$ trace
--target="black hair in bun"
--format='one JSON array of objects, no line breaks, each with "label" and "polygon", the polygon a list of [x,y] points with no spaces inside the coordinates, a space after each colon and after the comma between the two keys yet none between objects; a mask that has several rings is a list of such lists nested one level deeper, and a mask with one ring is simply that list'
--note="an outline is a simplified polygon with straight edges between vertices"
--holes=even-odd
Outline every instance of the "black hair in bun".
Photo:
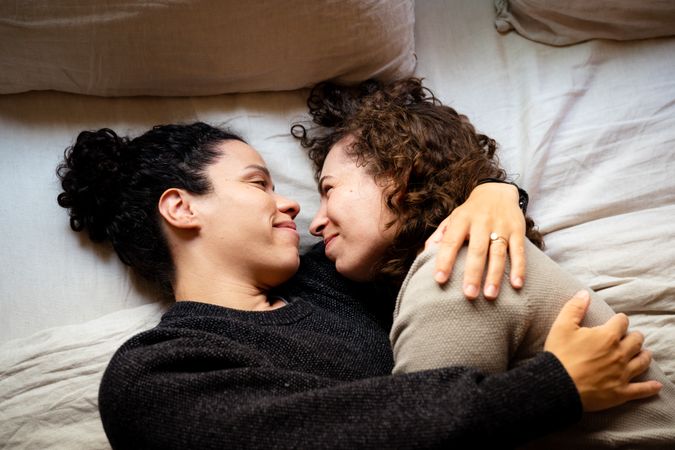
[{"label": "black hair in bun", "polygon": [[129,138],[120,137],[112,130],[105,128],[97,131],[83,131],[78,135],[75,145],[66,150],[64,161],[57,170],[64,191],[57,198],[59,205],[70,210],[70,224],[72,229],[76,231],[86,230],[93,241],[100,242],[108,239],[108,228],[114,220],[115,213],[119,206],[120,188],[129,174],[133,170],[132,161],[133,150],[129,148]]},{"label": "black hair in bun", "polygon": [[120,137],[112,130],[105,128],[95,131],[84,131],[79,134],[74,145],[66,149],[63,161],[56,170],[64,191],[57,196],[58,204],[69,210],[71,228],[75,231],[86,231],[93,242],[109,241],[122,261],[133,268],[143,277],[158,282],[169,293],[174,274],[174,266],[167,243],[162,231],[157,205],[162,193],[169,188],[181,188],[198,195],[210,192],[211,185],[205,173],[207,167],[221,154],[217,147],[222,141],[233,140],[244,141],[239,136],[200,122],[189,125],[158,125],[137,138]]}]

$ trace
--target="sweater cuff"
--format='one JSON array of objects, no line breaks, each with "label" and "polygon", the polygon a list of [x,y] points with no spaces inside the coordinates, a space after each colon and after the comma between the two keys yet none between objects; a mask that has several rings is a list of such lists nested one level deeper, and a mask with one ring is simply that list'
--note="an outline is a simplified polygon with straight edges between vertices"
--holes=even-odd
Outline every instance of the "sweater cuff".
[{"label": "sweater cuff", "polygon": [[536,438],[565,428],[581,419],[583,411],[580,396],[573,381],[560,361],[551,352],[542,352],[522,365],[510,370],[508,378],[486,379],[486,383],[505,383],[502,387],[503,396],[488,399],[489,407],[498,412],[497,416],[502,417],[508,422],[512,443],[524,443]]}]

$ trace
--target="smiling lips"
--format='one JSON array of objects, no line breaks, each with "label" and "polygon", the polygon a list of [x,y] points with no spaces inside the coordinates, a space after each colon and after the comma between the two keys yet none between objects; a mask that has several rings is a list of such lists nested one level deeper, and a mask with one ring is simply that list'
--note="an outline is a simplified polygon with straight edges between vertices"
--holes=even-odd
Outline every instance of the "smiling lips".
[{"label": "smiling lips", "polygon": [[286,221],[278,223],[273,225],[274,228],[278,228],[284,230],[290,231],[291,232],[295,235],[296,239],[299,239],[299,234],[298,234],[295,222],[291,220],[292,221]]},{"label": "smiling lips", "polygon": [[279,228],[288,228],[293,230],[297,230],[296,225],[294,221],[285,221],[275,224],[274,223],[274,227]]},{"label": "smiling lips", "polygon": [[324,242],[325,247],[327,248],[330,242],[333,241],[334,238],[337,237],[337,234],[335,234],[325,239]]}]

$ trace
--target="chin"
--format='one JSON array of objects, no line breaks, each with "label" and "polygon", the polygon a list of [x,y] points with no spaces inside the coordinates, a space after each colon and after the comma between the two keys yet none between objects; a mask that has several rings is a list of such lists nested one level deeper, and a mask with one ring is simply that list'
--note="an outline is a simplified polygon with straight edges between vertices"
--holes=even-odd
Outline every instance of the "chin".
[{"label": "chin", "polygon": [[300,260],[299,253],[296,253],[294,257],[290,257],[280,262],[274,267],[269,269],[266,274],[268,279],[266,284],[271,287],[275,287],[280,285],[287,281],[294,276],[298,269],[300,264]]},{"label": "chin", "polygon": [[370,281],[374,278],[371,273],[367,268],[355,266],[351,266],[347,264],[341,264],[340,261],[336,261],[336,271],[346,278],[353,281],[360,282],[366,282]]}]

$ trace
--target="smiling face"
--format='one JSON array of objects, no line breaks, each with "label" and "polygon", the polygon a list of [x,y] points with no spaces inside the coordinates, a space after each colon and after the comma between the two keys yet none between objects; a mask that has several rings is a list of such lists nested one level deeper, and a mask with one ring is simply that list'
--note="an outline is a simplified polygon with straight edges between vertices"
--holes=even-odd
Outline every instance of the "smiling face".
[{"label": "smiling face", "polygon": [[236,278],[264,287],[276,286],[294,274],[299,264],[298,242],[299,237],[293,220],[300,210],[298,203],[275,193],[271,177],[261,156],[250,146],[242,142],[232,140],[220,144],[223,154],[216,162],[208,167],[207,175],[213,187],[210,193],[193,198],[194,205],[200,216],[199,234],[205,243],[205,255],[221,266],[223,271],[233,274]]},{"label": "smiling face", "polygon": [[357,281],[364,281],[374,278],[373,268],[393,241],[395,234],[395,226],[387,228],[387,224],[394,219],[394,215],[385,205],[383,199],[383,187],[377,183],[364,166],[357,166],[356,160],[346,151],[353,139],[349,136],[337,142],[332,148],[326,158],[321,171],[319,185],[321,200],[320,208],[310,226],[310,231],[313,235],[323,237],[326,247],[325,252],[327,257],[336,264],[337,271],[349,279]]}]

